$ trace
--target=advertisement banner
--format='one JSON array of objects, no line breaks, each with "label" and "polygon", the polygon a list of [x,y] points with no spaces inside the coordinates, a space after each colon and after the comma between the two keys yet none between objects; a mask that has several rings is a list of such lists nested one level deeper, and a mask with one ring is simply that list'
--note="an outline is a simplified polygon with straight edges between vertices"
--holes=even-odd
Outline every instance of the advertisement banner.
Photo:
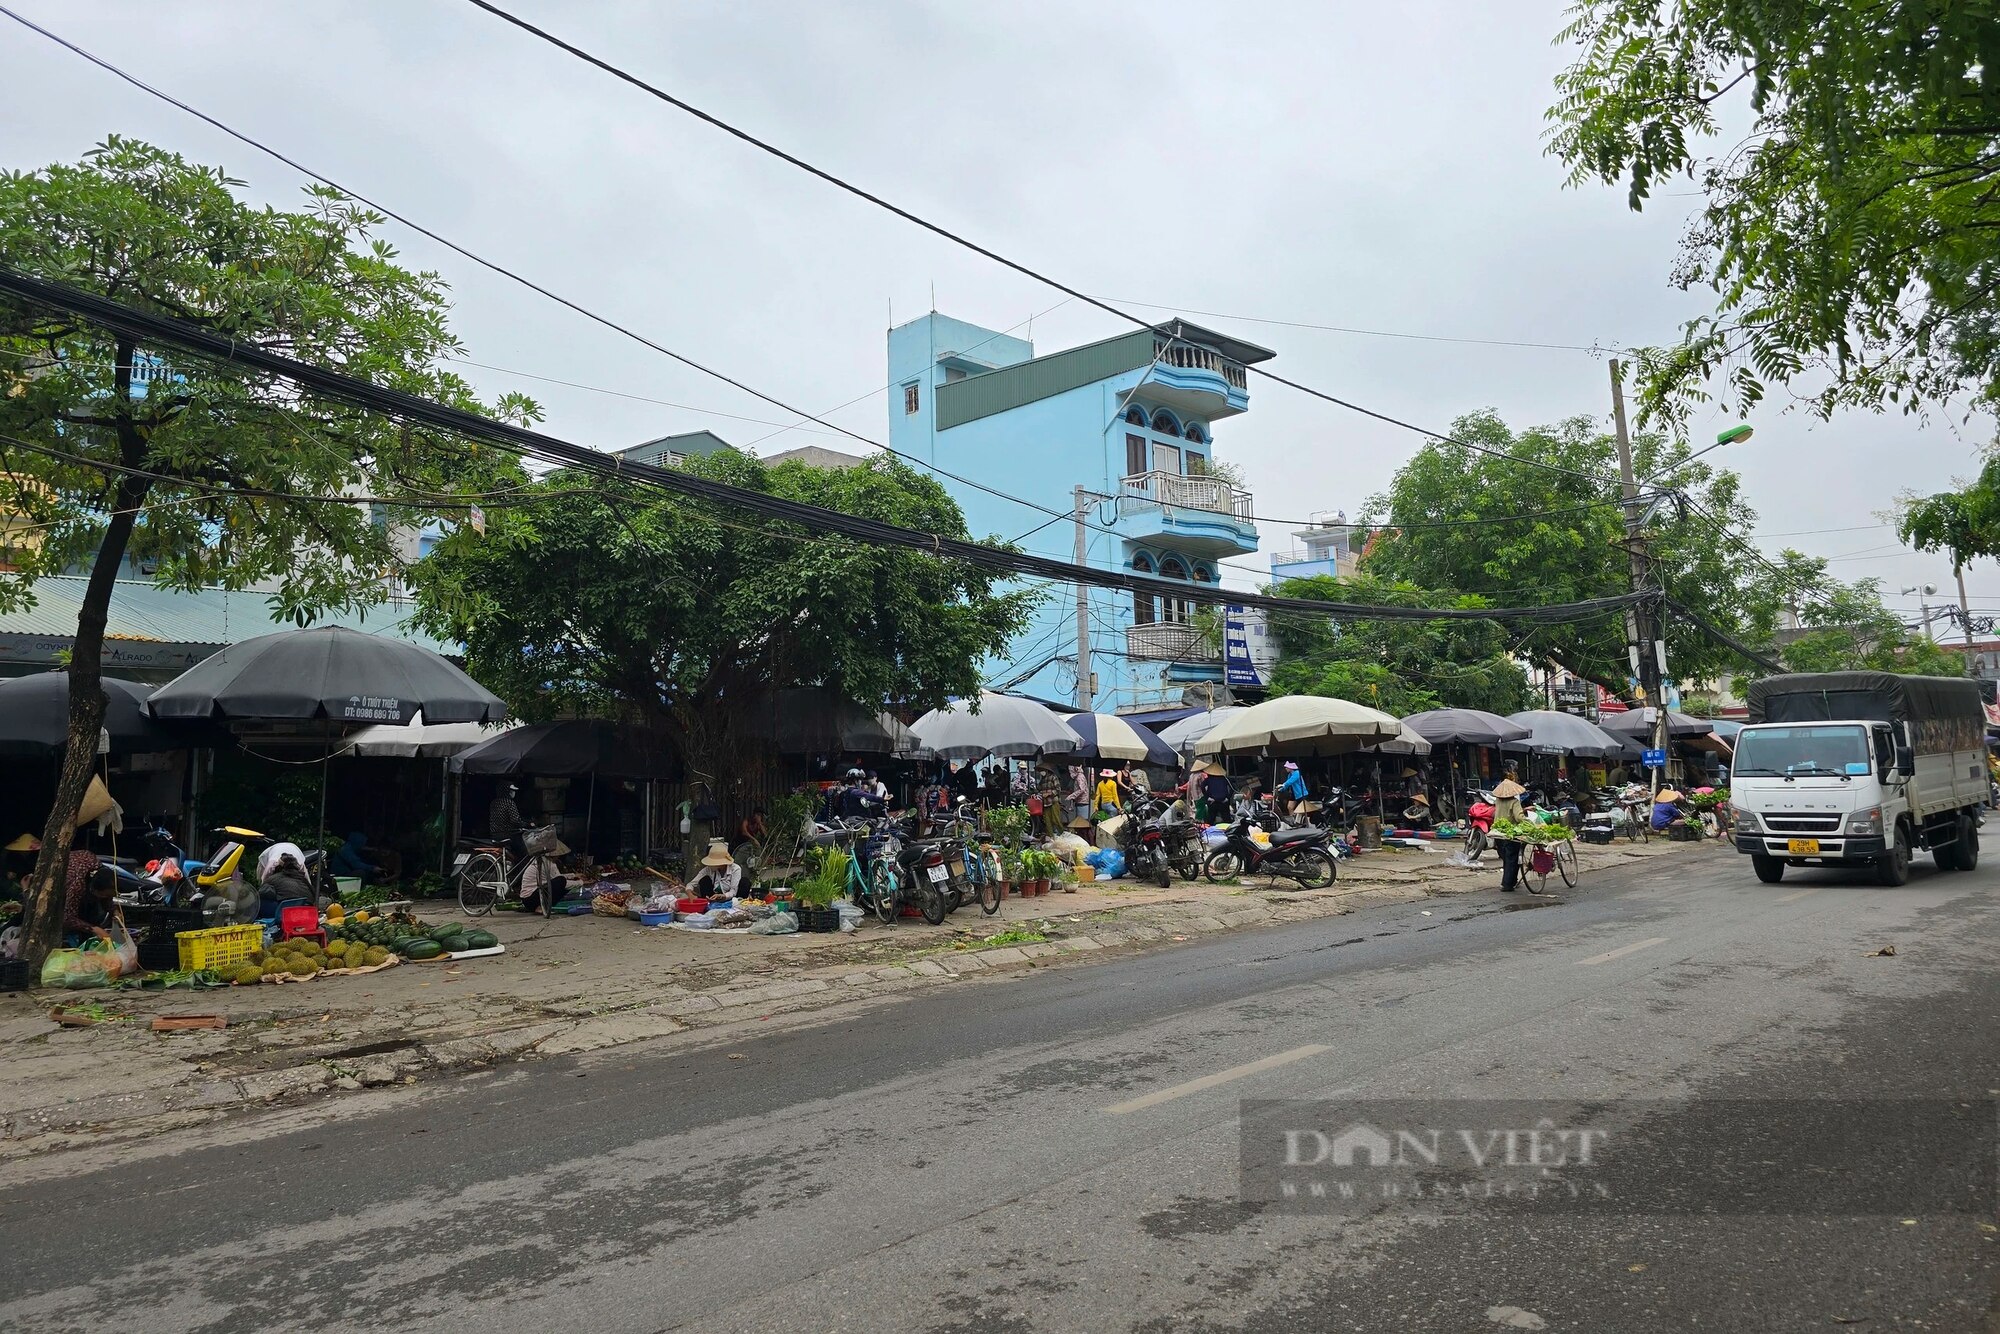
[{"label": "advertisement banner", "polygon": [[1229,686],[1261,690],[1267,685],[1277,658],[1276,642],[1270,636],[1265,614],[1262,610],[1231,604],[1225,610],[1224,651],[1225,680]]}]

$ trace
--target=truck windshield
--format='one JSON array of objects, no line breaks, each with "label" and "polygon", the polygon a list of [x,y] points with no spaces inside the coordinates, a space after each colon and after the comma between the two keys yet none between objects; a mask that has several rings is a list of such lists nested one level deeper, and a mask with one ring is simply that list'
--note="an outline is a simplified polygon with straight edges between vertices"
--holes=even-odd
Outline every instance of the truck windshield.
[{"label": "truck windshield", "polygon": [[1796,776],[1820,774],[1863,776],[1872,772],[1867,731],[1855,725],[1819,725],[1815,726],[1773,726],[1742,730],[1737,740],[1732,776]]}]

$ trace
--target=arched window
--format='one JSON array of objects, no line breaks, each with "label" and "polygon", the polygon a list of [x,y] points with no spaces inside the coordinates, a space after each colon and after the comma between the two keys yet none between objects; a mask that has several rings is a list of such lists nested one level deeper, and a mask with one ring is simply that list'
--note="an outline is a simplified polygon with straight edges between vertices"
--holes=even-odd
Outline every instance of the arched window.
[{"label": "arched window", "polygon": [[[1151,625],[1157,621],[1159,600],[1153,593],[1141,590],[1134,590],[1134,623],[1138,625]],[[1134,572],[1143,575],[1154,574],[1154,565],[1150,557],[1143,552],[1133,557],[1132,566]]]},{"label": "arched window", "polygon": [[1209,567],[1201,565],[1195,565],[1192,575],[1193,581],[1199,583],[1215,583],[1215,577],[1213,572]]},{"label": "arched window", "polygon": [[1155,411],[1152,420],[1152,426],[1154,430],[1162,434],[1173,436],[1179,436],[1178,424],[1172,414],[1163,409]]},{"label": "arched window", "polygon": [[1198,444],[1207,443],[1207,438],[1202,427],[1196,423],[1191,423],[1185,428],[1184,439]]},{"label": "arched window", "polygon": [[1135,405],[1128,408],[1124,415],[1126,423],[1144,428],[1147,424],[1147,416],[1145,410]]}]

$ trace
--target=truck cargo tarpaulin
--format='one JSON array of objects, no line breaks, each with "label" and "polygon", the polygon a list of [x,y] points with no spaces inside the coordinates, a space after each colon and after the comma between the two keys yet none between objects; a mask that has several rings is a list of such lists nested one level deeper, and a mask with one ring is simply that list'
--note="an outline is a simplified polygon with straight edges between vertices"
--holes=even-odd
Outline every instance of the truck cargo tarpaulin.
[{"label": "truck cargo tarpaulin", "polygon": [[1913,748],[1919,755],[1984,749],[1985,710],[1978,683],[1970,679],[1904,675],[1872,671],[1777,675],[1750,683],[1746,699],[1751,723],[1802,723],[1871,718],[1909,724]]}]

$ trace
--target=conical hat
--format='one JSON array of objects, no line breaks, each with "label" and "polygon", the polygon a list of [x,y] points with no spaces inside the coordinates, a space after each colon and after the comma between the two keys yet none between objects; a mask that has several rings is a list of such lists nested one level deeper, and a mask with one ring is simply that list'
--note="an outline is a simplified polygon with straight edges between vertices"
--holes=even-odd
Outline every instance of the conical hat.
[{"label": "conical hat", "polygon": [[1492,789],[1494,797],[1502,799],[1519,796],[1527,790],[1522,785],[1510,778],[1504,780]]}]

